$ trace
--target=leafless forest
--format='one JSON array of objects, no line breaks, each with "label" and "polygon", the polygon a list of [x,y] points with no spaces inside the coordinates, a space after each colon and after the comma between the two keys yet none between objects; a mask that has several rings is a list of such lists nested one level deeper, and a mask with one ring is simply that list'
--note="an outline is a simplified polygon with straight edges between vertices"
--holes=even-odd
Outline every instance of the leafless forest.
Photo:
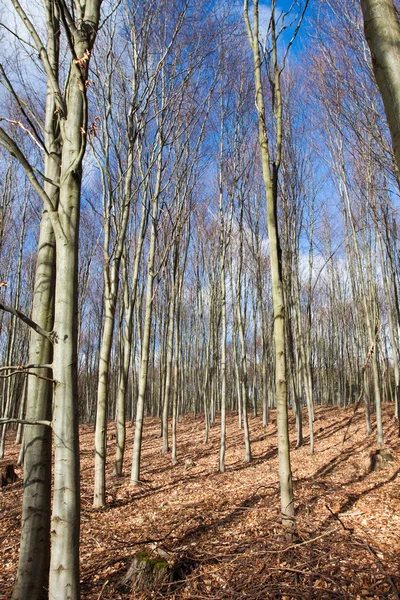
[{"label": "leafless forest", "polygon": [[0,597],[14,600],[151,598],[280,599],[331,598],[399,598],[400,304],[399,296],[400,42],[398,0],[245,0],[241,3],[212,0],[144,0],[138,2],[99,0],[0,0],[0,538],[2,549]]}]

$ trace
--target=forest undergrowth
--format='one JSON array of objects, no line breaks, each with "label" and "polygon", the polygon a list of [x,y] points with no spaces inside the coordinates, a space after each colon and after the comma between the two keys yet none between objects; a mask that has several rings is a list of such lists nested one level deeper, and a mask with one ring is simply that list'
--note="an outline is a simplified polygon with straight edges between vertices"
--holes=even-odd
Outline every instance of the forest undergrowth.
[{"label": "forest undergrowth", "polygon": [[[114,425],[109,425],[107,486],[108,502],[106,509],[92,509],[94,444],[93,426],[81,426],[81,593],[84,600],[110,600],[138,598],[122,580],[136,552],[161,550],[178,566],[180,582],[172,582],[149,596],[155,598],[234,600],[239,599],[367,599],[400,598],[400,444],[392,406],[384,406],[385,447],[394,459],[371,471],[376,449],[376,432],[366,437],[363,409],[316,408],[315,425],[315,454],[310,457],[305,427],[305,445],[295,450],[294,418],[290,420],[292,447],[291,455],[296,504],[296,534],[289,540],[280,523],[277,462],[276,413],[271,411],[268,429],[263,430],[260,417],[250,417],[253,462],[245,464],[243,434],[238,428],[236,414],[228,414],[227,422],[226,473],[218,473],[219,422],[211,428],[208,444],[204,444],[204,424],[201,417],[185,416],[178,424],[178,464],[172,467],[170,454],[161,454],[160,426],[157,419],[145,420],[141,486],[130,486],[130,470],[133,430],[129,425],[124,477],[112,477],[113,457],[115,448]],[[22,495],[22,469],[17,467],[18,481],[0,489],[0,548],[0,599],[9,599],[17,569]],[[0,466],[16,462],[19,450],[10,431],[5,456]]]}]

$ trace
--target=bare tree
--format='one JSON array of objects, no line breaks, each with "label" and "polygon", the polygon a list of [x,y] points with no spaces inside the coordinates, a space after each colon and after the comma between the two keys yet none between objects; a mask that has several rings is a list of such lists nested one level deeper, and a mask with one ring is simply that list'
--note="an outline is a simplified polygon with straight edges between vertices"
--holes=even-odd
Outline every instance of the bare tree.
[{"label": "bare tree", "polygon": [[[73,14],[64,3],[55,7],[53,2],[45,2],[45,19],[48,36],[52,41],[58,39],[59,32],[58,21],[63,24],[70,57],[68,77],[63,90],[59,84],[60,73],[53,54],[47,51],[38,29],[17,0],[13,0],[13,5],[32,40],[38,54],[48,82],[47,98],[59,127],[60,161],[54,155],[56,174],[54,179],[37,173],[16,142],[4,128],[0,128],[0,141],[19,162],[24,169],[34,189],[43,202],[55,237],[56,253],[56,262],[54,318],[54,330],[51,334],[42,328],[35,330],[53,343],[52,378],[54,385],[54,403],[51,423],[54,435],[54,452],[55,458],[53,502],[51,524],[51,546],[49,596],[79,598],[79,464],[77,374],[77,270],[82,162],[85,150],[87,133],[87,104],[88,68],[100,18],[100,0],[92,0],[84,6],[76,6]],[[51,186],[47,189],[40,184],[38,176]],[[52,193],[55,188],[58,192],[55,198]],[[52,148],[46,148],[48,154]]]},{"label": "bare tree", "polygon": [[[278,62],[277,24],[275,0],[271,1],[271,16],[268,29],[270,47],[266,49],[266,56],[261,56],[259,33],[259,11],[258,0],[253,0],[252,24],[249,13],[249,1],[244,0],[244,17],[250,45],[253,54],[254,76],[262,168],[266,193],[268,234],[270,254],[274,316],[275,368],[275,394],[278,413],[278,447],[282,518],[285,525],[293,527],[294,506],[288,430],[286,357],[285,338],[285,311],[282,278],[281,249],[279,236],[277,207],[278,193],[278,178],[282,155],[282,102],[281,75],[284,68],[288,50],[293,40],[289,43],[281,63]],[[270,83],[275,136],[273,145],[269,137],[261,71],[262,61],[268,59],[268,74]],[[301,23],[307,3],[301,9],[294,35],[295,36]],[[282,28],[286,14],[279,17]]]}]

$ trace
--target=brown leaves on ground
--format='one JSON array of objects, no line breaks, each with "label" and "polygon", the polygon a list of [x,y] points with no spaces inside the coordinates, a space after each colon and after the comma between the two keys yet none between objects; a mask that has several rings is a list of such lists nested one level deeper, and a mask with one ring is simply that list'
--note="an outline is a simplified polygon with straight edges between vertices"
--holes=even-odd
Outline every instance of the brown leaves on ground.
[{"label": "brown leaves on ground", "polygon": [[[113,478],[111,474],[115,443],[114,435],[108,443],[107,507],[101,510],[92,509],[94,436],[92,426],[81,427],[82,511],[81,544],[82,599],[88,600],[134,598],[128,587],[120,585],[135,553],[143,549],[164,550],[178,565],[176,578],[185,581],[171,584],[151,597],[185,599],[316,599],[399,598],[400,578],[400,487],[399,483],[400,447],[396,424],[392,420],[393,406],[384,406],[384,427],[386,447],[394,458],[370,473],[368,457],[377,450],[375,436],[365,436],[364,417],[360,408],[349,424],[354,409],[319,408],[315,412],[315,455],[310,457],[308,445],[295,449],[294,422],[291,418],[292,465],[296,503],[296,535],[289,539],[280,525],[276,438],[276,414],[271,410],[271,423],[264,432],[259,417],[250,419],[253,460],[250,464],[244,463],[243,433],[237,428],[237,416],[228,415],[226,473],[218,473],[219,422],[212,427],[208,444],[204,444],[204,425],[201,417],[185,416],[178,425],[178,464],[172,467],[170,455],[160,454],[159,420],[149,418],[145,421],[141,486],[131,487],[129,477],[133,432],[129,426],[124,478]],[[23,472],[19,469],[20,480],[0,490],[0,541],[2,550],[0,598],[9,598],[17,568]],[[5,457],[0,466],[17,460],[18,451],[10,434]]]}]

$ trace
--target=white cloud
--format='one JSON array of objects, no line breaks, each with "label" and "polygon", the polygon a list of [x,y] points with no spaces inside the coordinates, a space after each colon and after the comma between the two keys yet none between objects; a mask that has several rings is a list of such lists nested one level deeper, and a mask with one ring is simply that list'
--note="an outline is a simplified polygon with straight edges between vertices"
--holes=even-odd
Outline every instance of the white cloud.
[{"label": "white cloud", "polygon": [[271,8],[269,4],[259,4],[259,32],[261,37],[265,38],[269,25],[271,17]]}]

